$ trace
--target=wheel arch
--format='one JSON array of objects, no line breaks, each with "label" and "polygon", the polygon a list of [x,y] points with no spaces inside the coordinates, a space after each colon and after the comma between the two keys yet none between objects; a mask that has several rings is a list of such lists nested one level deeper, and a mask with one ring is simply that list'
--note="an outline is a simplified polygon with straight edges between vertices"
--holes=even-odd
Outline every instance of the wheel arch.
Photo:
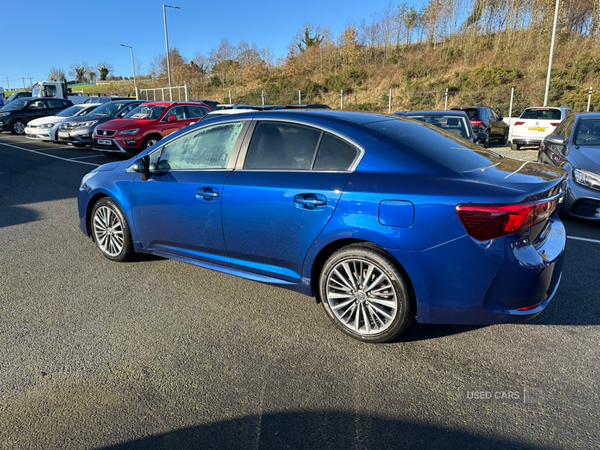
[{"label": "wheel arch", "polygon": [[164,137],[160,132],[156,131],[152,131],[145,135],[142,142],[142,146],[144,146],[148,140],[149,140],[152,138],[157,138],[158,141],[162,140]]},{"label": "wheel arch", "polygon": [[329,243],[320,250],[314,259],[312,264],[310,278],[310,284],[311,290],[317,301],[321,302],[319,295],[319,290],[318,286],[320,273],[327,259],[334,253],[342,248],[356,244],[360,244],[380,251],[388,256],[394,263],[398,271],[400,271],[407,281],[407,289],[409,289],[411,306],[416,316],[417,306],[415,290],[412,281],[407,272],[400,262],[391,254],[379,245],[370,241],[354,238],[344,238]]},{"label": "wheel arch", "polygon": [[87,205],[85,222],[86,224],[87,235],[93,237],[91,230],[91,213],[94,206],[100,199],[110,197],[108,194],[100,192],[93,195]]}]

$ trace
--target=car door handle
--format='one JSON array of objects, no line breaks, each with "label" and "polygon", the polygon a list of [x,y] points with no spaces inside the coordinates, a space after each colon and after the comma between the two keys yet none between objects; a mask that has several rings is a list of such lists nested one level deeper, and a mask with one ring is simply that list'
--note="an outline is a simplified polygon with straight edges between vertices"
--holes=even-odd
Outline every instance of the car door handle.
[{"label": "car door handle", "polygon": [[295,196],[294,201],[298,207],[302,207],[306,209],[313,210],[318,207],[327,205],[327,200],[324,196],[319,194],[306,193],[304,194],[299,194]]},{"label": "car door handle", "polygon": [[219,192],[217,189],[210,187],[202,187],[197,189],[196,193],[196,197],[199,198],[209,201],[215,198],[219,198]]}]

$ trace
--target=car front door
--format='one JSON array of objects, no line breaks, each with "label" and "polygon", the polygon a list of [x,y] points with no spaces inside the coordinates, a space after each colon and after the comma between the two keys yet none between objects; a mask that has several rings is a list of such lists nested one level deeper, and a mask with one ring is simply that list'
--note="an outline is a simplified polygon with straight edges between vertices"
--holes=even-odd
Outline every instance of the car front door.
[{"label": "car front door", "polygon": [[228,265],[229,260],[224,243],[221,219],[223,184],[232,172],[245,128],[251,122],[241,121],[233,121],[206,126],[189,132],[169,141],[150,155],[150,174],[146,176],[140,175],[133,183],[131,193],[133,221],[140,242],[146,248],[160,252]]},{"label": "car front door", "polygon": [[[189,125],[196,120],[191,119],[187,110],[187,106],[181,105],[172,108],[164,114],[163,118],[161,121],[161,125],[163,137],[165,137]],[[169,122],[169,117],[175,117],[177,120]]]},{"label": "car front door", "polygon": [[45,100],[35,100],[30,103],[27,108],[26,113],[27,121],[29,121],[42,117],[46,116],[50,114],[48,106]]},{"label": "car front door", "polygon": [[300,280],[303,260],[309,248],[331,218],[350,175],[349,170],[359,154],[359,149],[351,143],[315,127],[290,122],[265,120],[257,122],[245,155],[243,149],[235,170],[225,184],[223,202],[223,227],[227,249],[233,267],[255,273],[293,282]]}]

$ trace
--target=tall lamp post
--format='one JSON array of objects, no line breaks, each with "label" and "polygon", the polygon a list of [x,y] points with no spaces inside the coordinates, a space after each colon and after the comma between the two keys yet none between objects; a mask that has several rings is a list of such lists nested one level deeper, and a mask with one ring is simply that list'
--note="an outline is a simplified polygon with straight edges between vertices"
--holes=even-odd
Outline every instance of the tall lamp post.
[{"label": "tall lamp post", "polygon": [[126,47],[130,49],[131,55],[132,64],[134,83],[134,88],[136,99],[138,99],[138,94],[136,82],[135,66],[134,61],[133,51],[133,47],[124,44],[120,44],[120,46]]},{"label": "tall lamp post", "polygon": [[551,73],[553,56],[555,42],[555,38],[560,0],[556,0],[555,13],[554,18],[552,35],[550,52],[546,85],[543,106],[547,106],[549,91]]},{"label": "tall lamp post", "polygon": [[167,28],[166,9],[167,7],[175,9],[181,9],[177,6],[171,6],[163,4],[164,29],[165,29],[166,50],[167,66],[168,79],[170,96],[170,100],[172,101],[172,87],[171,82],[170,65],[169,50],[168,37]]}]

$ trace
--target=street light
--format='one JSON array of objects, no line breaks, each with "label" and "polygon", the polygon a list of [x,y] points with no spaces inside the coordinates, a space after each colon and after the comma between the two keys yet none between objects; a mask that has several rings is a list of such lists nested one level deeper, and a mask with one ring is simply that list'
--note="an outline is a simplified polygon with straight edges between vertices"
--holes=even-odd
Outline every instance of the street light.
[{"label": "street light", "polygon": [[132,64],[133,73],[134,81],[134,89],[136,97],[137,100],[138,98],[138,93],[136,83],[136,79],[135,68],[133,52],[133,48],[134,47],[123,44],[120,44],[120,46],[130,48]]},{"label": "street light", "polygon": [[165,30],[166,50],[167,66],[168,78],[170,97],[171,102],[172,100],[172,90],[170,68],[169,50],[168,37],[167,29],[166,10],[167,7],[175,9],[181,9],[177,6],[171,6],[163,4],[163,8],[164,26]]},{"label": "street light", "polygon": [[554,19],[552,35],[550,52],[548,68],[544,100],[543,106],[546,107],[547,105],[549,90],[551,73],[553,56],[555,42],[555,38],[557,23],[558,14],[559,8],[559,4],[560,0],[556,0],[555,12]]}]

